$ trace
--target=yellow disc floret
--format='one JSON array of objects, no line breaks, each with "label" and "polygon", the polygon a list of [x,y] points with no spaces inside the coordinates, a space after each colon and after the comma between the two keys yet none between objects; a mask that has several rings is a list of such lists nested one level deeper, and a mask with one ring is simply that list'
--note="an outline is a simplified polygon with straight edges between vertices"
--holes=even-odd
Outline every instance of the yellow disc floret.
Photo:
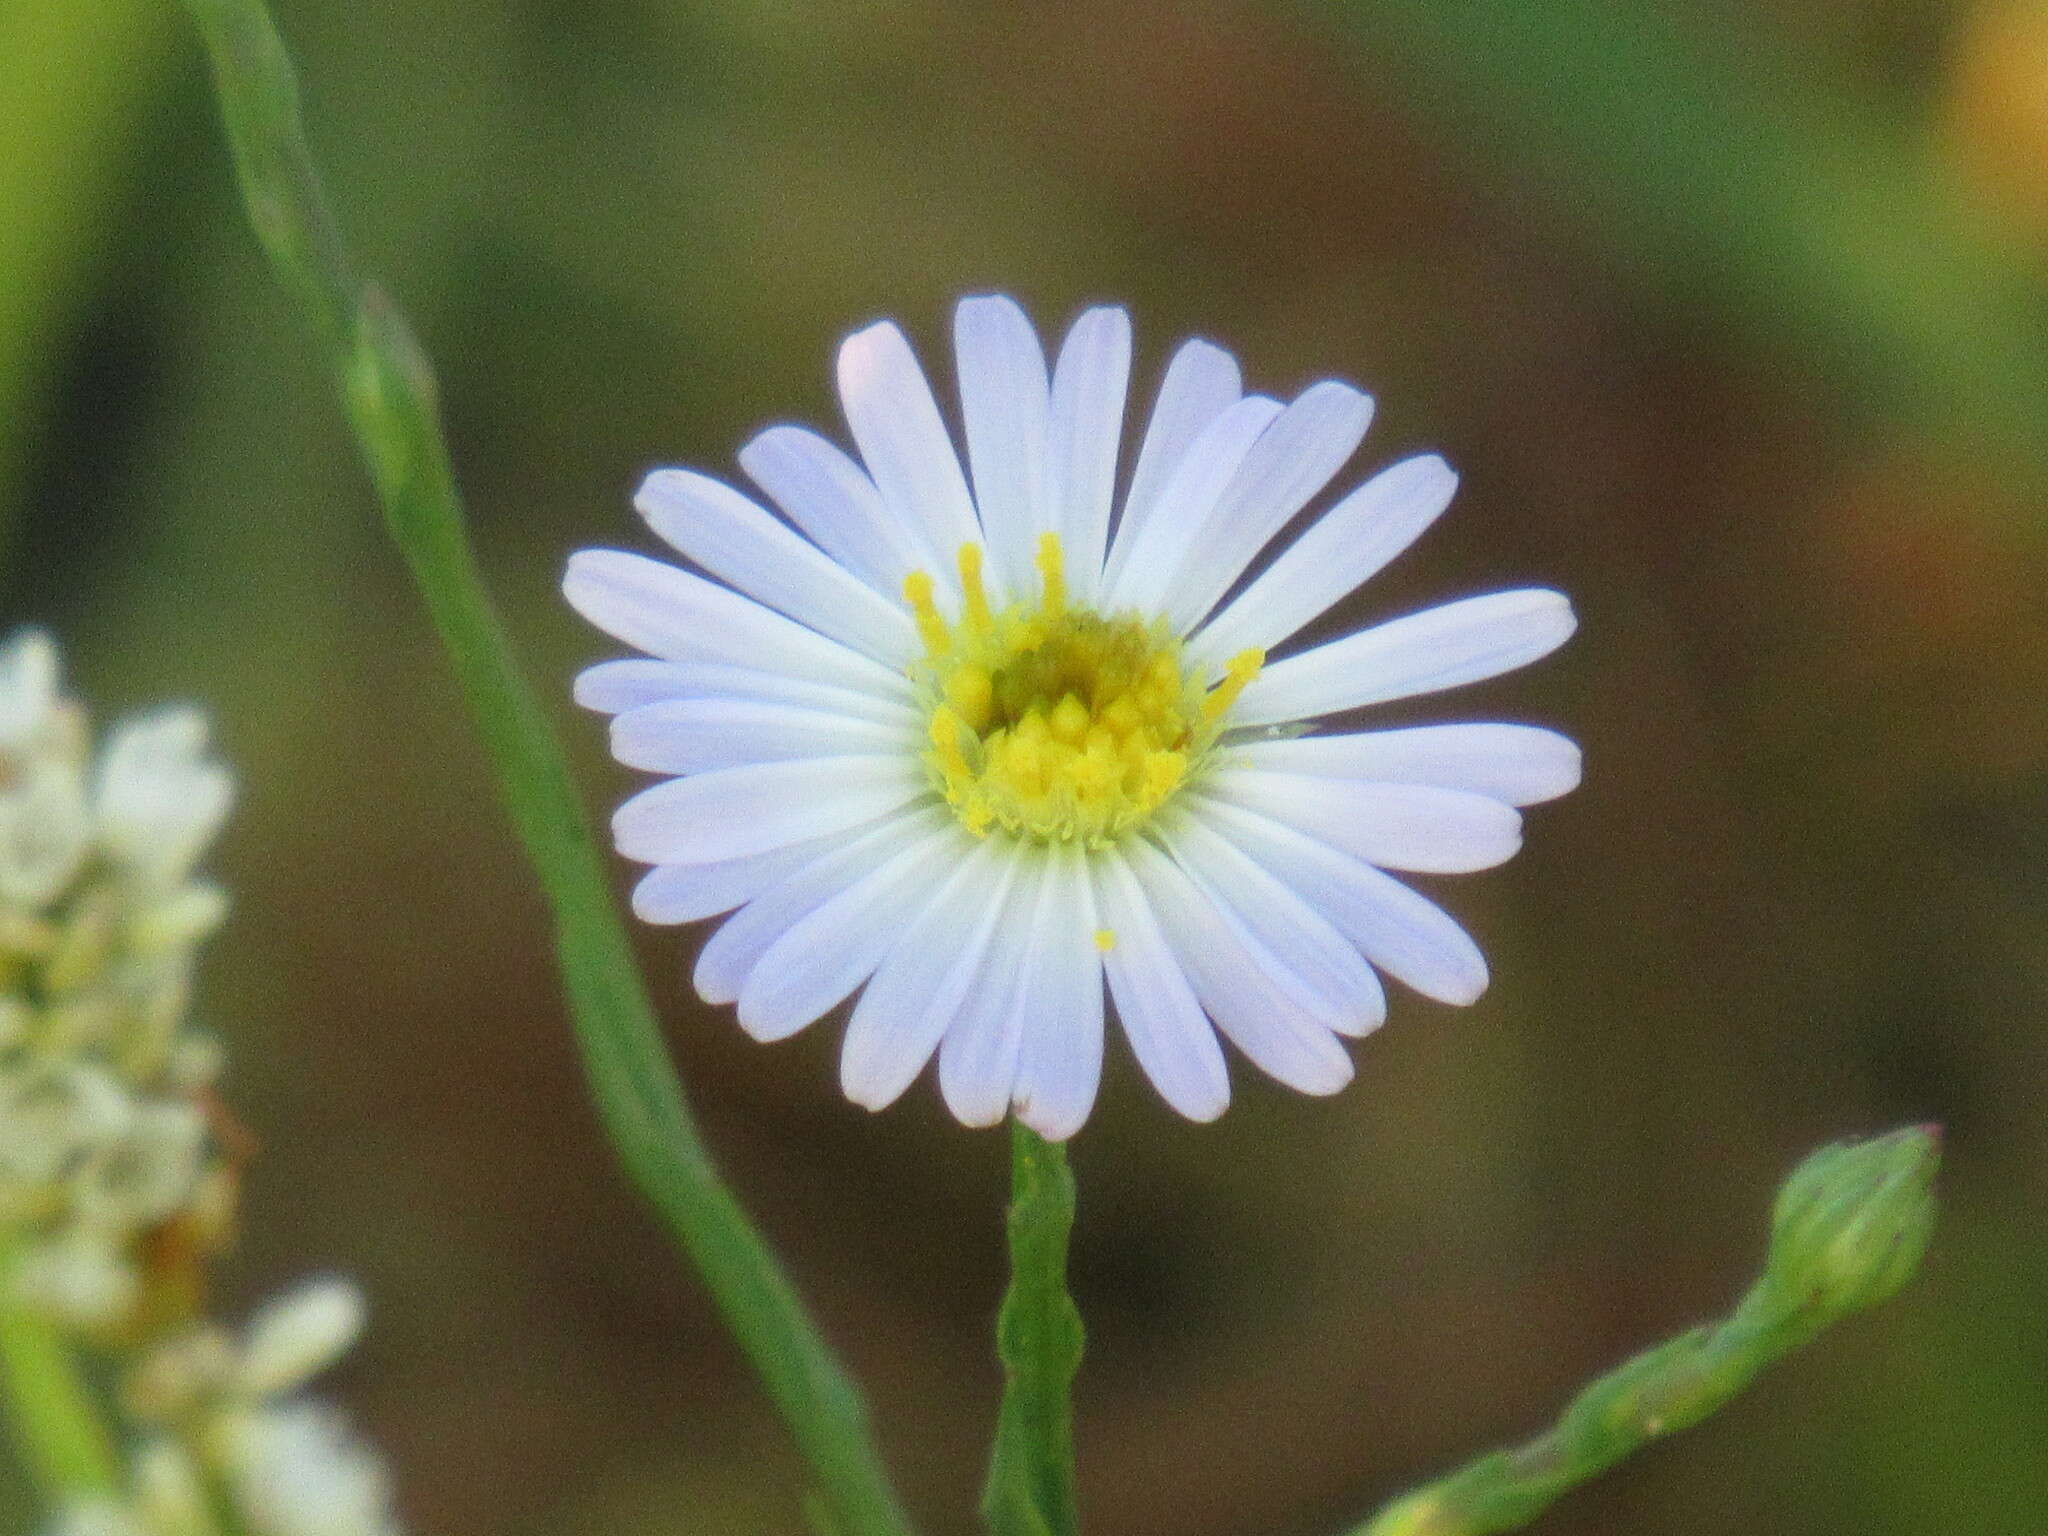
[{"label": "yellow disc floret", "polygon": [[1264,653],[1254,650],[1235,656],[1215,684],[1186,665],[1179,641],[1165,624],[1127,615],[1107,616],[1069,604],[1059,539],[1050,532],[1040,537],[1035,562],[1043,588],[1040,600],[993,611],[982,583],[982,548],[965,545],[957,556],[962,598],[959,620],[950,624],[938,611],[931,575],[913,571],[903,589],[927,652],[915,671],[930,710],[927,762],[935,784],[970,831],[1101,847],[1140,825],[1188,779],[1218,735],[1229,707],[1261,668]]}]

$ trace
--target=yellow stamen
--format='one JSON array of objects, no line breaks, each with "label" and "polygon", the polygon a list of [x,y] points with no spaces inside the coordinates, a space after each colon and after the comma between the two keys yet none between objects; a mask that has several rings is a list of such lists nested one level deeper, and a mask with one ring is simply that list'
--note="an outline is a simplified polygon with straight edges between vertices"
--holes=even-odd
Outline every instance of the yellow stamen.
[{"label": "yellow stamen", "polygon": [[971,774],[961,741],[964,726],[951,708],[941,707],[931,717],[930,736],[943,770],[949,781],[968,778]]},{"label": "yellow stamen", "polygon": [[946,674],[943,686],[944,699],[966,726],[977,733],[989,724],[993,699],[993,682],[987,668],[971,663],[961,663]]},{"label": "yellow stamen", "polygon": [[1035,555],[1035,564],[1043,584],[1042,610],[1049,617],[1057,617],[1064,613],[1066,605],[1066,594],[1061,543],[1057,533],[1046,532],[1039,535]]},{"label": "yellow stamen", "polygon": [[1180,782],[1186,773],[1187,759],[1183,753],[1175,751],[1155,751],[1147,755],[1144,766],[1144,796],[1155,804],[1162,802]]},{"label": "yellow stamen", "polygon": [[972,543],[961,546],[957,556],[958,568],[964,596],[963,622],[972,634],[986,634],[994,626],[982,578],[983,552],[981,546]]},{"label": "yellow stamen", "polygon": [[918,570],[906,574],[903,584],[905,601],[911,609],[917,629],[929,655],[935,658],[945,653],[951,644],[950,632],[935,603],[933,578],[926,571]]},{"label": "yellow stamen", "polygon": [[984,553],[977,543],[958,550],[961,618],[950,626],[936,607],[934,583],[924,571],[905,578],[904,594],[928,653],[911,671],[928,714],[929,741],[924,760],[935,788],[969,831],[1053,843],[1107,847],[1143,824],[1199,771],[1231,704],[1260,669],[1262,653],[1250,650],[1232,661],[1214,689],[1183,658],[1180,642],[1165,623],[1069,606],[1059,538],[1047,533],[1038,540],[1035,563],[1044,588],[1040,599],[992,612],[984,580]]},{"label": "yellow stamen", "polygon": [[1048,725],[1052,735],[1066,746],[1080,746],[1086,739],[1090,722],[1090,712],[1074,693],[1068,692],[1057,703],[1048,717]]},{"label": "yellow stamen", "polygon": [[1262,669],[1265,653],[1262,649],[1252,648],[1239,653],[1227,665],[1225,678],[1204,698],[1202,708],[1205,722],[1213,724],[1220,719]]},{"label": "yellow stamen", "polygon": [[1114,949],[1117,939],[1115,930],[1107,928],[1095,930],[1093,937],[1094,944],[1098,951],[1106,953]]}]

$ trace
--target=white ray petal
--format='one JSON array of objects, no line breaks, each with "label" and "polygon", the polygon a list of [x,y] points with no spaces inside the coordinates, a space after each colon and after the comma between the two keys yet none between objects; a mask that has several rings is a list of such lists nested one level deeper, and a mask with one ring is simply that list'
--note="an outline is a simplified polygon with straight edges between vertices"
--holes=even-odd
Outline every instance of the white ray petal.
[{"label": "white ray petal", "polygon": [[1120,853],[1113,848],[1097,854],[1092,861],[1101,918],[1112,939],[1102,962],[1122,1028],[1143,1071],[1168,1104],[1192,1121],[1214,1120],[1229,1104],[1229,1082],[1220,1045],[1136,879]]},{"label": "white ray petal", "polygon": [[1188,555],[1168,595],[1166,611],[1178,631],[1185,633],[1203,618],[1289,520],[1328,484],[1361,443],[1373,412],[1373,399],[1347,384],[1325,380],[1309,387],[1287,407],[1250,449],[1232,480],[1189,543]]},{"label": "white ray petal", "polygon": [[739,492],[710,477],[681,469],[660,469],[645,477],[634,504],[656,533],[707,572],[767,606],[890,667],[899,668],[919,651],[918,637],[906,606],[884,599],[877,591]]},{"label": "white ray petal", "polygon": [[1123,563],[1109,574],[1106,607],[1151,613],[1161,611],[1188,554],[1190,544],[1257,441],[1282,411],[1277,401],[1254,394],[1236,402],[1211,421],[1190,446],[1160,492],[1156,511],[1117,546]]},{"label": "white ray petal", "polygon": [[1521,817],[1513,808],[1489,797],[1426,785],[1372,783],[1230,767],[1215,773],[1206,783],[1215,796],[1289,824],[1378,866],[1418,872],[1462,873],[1495,867],[1519,850]]},{"label": "white ray petal", "polygon": [[806,758],[884,756],[897,751],[914,760],[921,748],[914,727],[888,726],[855,717],[780,704],[724,699],[693,699],[652,704],[624,712],[613,719],[610,735],[613,756],[628,767],[671,774],[691,774],[755,763]]},{"label": "white ray petal", "polygon": [[1577,625],[1569,602],[1562,594],[1546,589],[1524,589],[1470,598],[1397,619],[1267,666],[1242,694],[1228,716],[1233,727],[1310,718],[1476,682],[1515,669],[1547,655],[1568,639]]},{"label": "white ray petal", "polygon": [[1060,534],[1067,561],[1067,581],[1079,600],[1092,603],[1100,589],[1116,477],[1131,359],[1131,328],[1127,312],[1117,307],[1099,307],[1086,310],[1073,325],[1060,351],[1053,375],[1047,458],[1053,529]]},{"label": "white ray petal", "polygon": [[943,581],[962,545],[981,542],[981,532],[959,460],[925,375],[901,329],[885,320],[852,335],[843,343],[838,356],[837,375],[842,407],[868,472],[895,518],[922,531],[922,541],[940,556],[934,579]]},{"label": "white ray petal", "polygon": [[865,828],[854,829],[711,865],[656,865],[637,883],[632,894],[632,910],[642,921],[665,925],[691,922],[733,909],[792,874],[861,835]]},{"label": "white ray petal", "polygon": [[1272,960],[1272,975],[1296,1002],[1333,1031],[1358,1038],[1382,1025],[1387,1014],[1384,990],[1357,948],[1319,913],[1199,818],[1181,808],[1160,823],[1160,839],[1169,854],[1211,902],[1235,919],[1259,952]]},{"label": "white ray petal", "polygon": [[1132,476],[1105,570],[1105,587],[1113,586],[1134,539],[1158,512],[1171,506],[1162,493],[1200,434],[1243,395],[1239,366],[1232,354],[1202,339],[1191,339],[1178,348],[1164,374]]},{"label": "white ray petal", "polygon": [[1439,456],[1427,455],[1399,462],[1373,477],[1326,512],[1194,637],[1189,646],[1191,660],[1220,664],[1246,648],[1271,649],[1301,629],[1369,579],[1404,550],[1448,507],[1457,486],[1457,476]]},{"label": "white ray petal", "polygon": [[1272,957],[1262,954],[1233,916],[1208,899],[1170,858],[1142,839],[1127,846],[1126,855],[1199,1001],[1221,1030],[1260,1068],[1274,1079],[1306,1093],[1334,1093],[1352,1078],[1352,1064],[1331,1029],[1308,1012],[1276,981]]},{"label": "white ray petal", "polygon": [[1051,849],[1032,924],[1029,963],[1018,985],[1017,1002],[1025,1020],[1013,1094],[1016,1117],[1048,1140],[1063,1140],[1074,1134],[1086,1120],[1099,1086],[1104,1040],[1104,1005],[1101,954],[1093,940],[1098,924],[1087,856],[1069,844]]},{"label": "white ray petal", "polygon": [[1196,813],[1330,920],[1374,965],[1423,995],[1453,1005],[1471,1004],[1486,990],[1488,971],[1484,956],[1464,929],[1433,903],[1379,869],[1270,819],[1207,797],[1196,800]]},{"label": "white ray petal", "polygon": [[658,864],[709,863],[733,859],[856,826],[898,809],[927,791],[923,770],[914,759],[894,755],[798,759],[716,770],[658,784],[625,800],[614,814],[612,825],[616,849],[627,858]]},{"label": "white ray petal", "polygon": [[885,819],[759,892],[715,930],[700,951],[692,979],[703,1000],[717,1005],[736,1002],[747,979],[762,956],[791,926],[842,890],[908,852],[923,860],[949,860],[967,835],[950,815],[929,808]]},{"label": "white ray petal", "polygon": [[1039,1023],[1021,1011],[1021,985],[1029,960],[1030,922],[1046,862],[1042,855],[1030,856],[1013,849],[994,891],[973,898],[989,912],[987,936],[976,933],[982,951],[978,977],[968,988],[960,1010],[948,1026],[939,1048],[939,1085],[947,1107],[961,1124],[977,1128],[1000,1124],[1010,1108],[1024,1030]]},{"label": "white ray petal", "polygon": [[951,568],[936,548],[926,546],[919,530],[905,527],[889,512],[867,472],[835,444],[807,428],[781,424],[764,430],[743,447],[738,456],[742,468],[798,528],[835,560],[873,586],[885,600],[900,600],[904,575],[916,568]]},{"label": "white ray petal", "polygon": [[1050,388],[1043,350],[1028,318],[1014,301],[1003,295],[976,295],[962,300],[955,311],[954,335],[963,418],[976,502],[990,558],[992,587],[1002,595],[1021,597],[1036,589],[1033,556],[1037,533],[1049,528],[1046,456],[1050,415]]},{"label": "white ray petal", "polygon": [[974,840],[962,831],[960,836],[969,846],[922,910],[902,914],[902,940],[886,957],[856,1003],[842,1044],[840,1072],[843,1091],[851,1101],[876,1111],[895,1101],[923,1069],[972,988],[982,980],[982,961],[996,908],[993,898],[1006,851],[995,839]]},{"label": "white ray petal", "polygon": [[1472,792],[1518,806],[1536,804],[1566,794],[1580,783],[1582,753],[1575,743],[1555,731],[1526,725],[1501,723],[1460,723],[1437,726],[1247,742],[1227,749],[1228,760],[1247,768],[1387,783],[1423,784]]},{"label": "white ray petal", "polygon": [[765,951],[746,976],[737,999],[737,1016],[743,1028],[756,1040],[782,1039],[800,1030],[850,995],[902,940],[904,917],[930,898],[938,883],[929,845],[915,845],[902,850],[792,923]]},{"label": "white ray petal", "polygon": [[643,556],[610,550],[587,550],[571,556],[563,582],[563,594],[582,616],[607,633],[661,659],[749,666],[891,697],[901,691],[899,673],[725,587]]},{"label": "white ray petal", "polygon": [[585,708],[616,714],[653,704],[689,699],[719,699],[786,705],[916,730],[923,717],[911,704],[913,694],[907,678],[901,678],[885,693],[851,689],[759,669],[711,663],[671,662],[641,657],[594,664],[575,679],[574,700]]},{"label": "white ray petal", "polygon": [[680,684],[679,672],[686,664],[639,657],[599,662],[578,673],[572,684],[572,698],[581,707],[610,715],[658,702],[687,696],[688,690]]}]

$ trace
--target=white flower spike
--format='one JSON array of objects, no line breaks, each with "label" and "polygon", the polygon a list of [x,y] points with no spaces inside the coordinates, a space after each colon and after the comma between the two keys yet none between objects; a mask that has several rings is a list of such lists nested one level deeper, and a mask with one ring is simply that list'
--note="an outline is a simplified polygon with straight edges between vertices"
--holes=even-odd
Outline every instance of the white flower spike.
[{"label": "white flower spike", "polygon": [[1341,1038],[1365,1035],[1385,1018],[1380,971],[1439,1001],[1471,1003],[1488,979],[1478,947],[1442,910],[1384,871],[1461,872],[1498,865],[1520,846],[1519,807],[1565,794],[1579,782],[1579,750],[1554,731],[1493,722],[1310,736],[1317,718],[1478,681],[1538,660],[1571,635],[1576,619],[1561,593],[1530,589],[1467,598],[1273,660],[1268,657],[1401,552],[1449,505],[1457,476],[1435,455],[1401,461],[1339,499],[1247,583],[1258,557],[1346,464],[1366,432],[1372,400],[1338,382],[1316,383],[1288,405],[1244,392],[1231,355],[1193,339],[1172,357],[1117,505],[1131,325],[1118,307],[1084,312],[1050,364],[1017,304],[991,294],[958,305],[955,338],[965,461],[902,331],[883,321],[843,343],[837,382],[858,460],[807,429],[773,426],[742,449],[739,462],[781,514],[694,471],[656,470],[635,499],[653,529],[703,574],[609,549],[573,555],[563,589],[580,614],[648,657],[603,662],[576,679],[578,702],[613,715],[612,750],[624,764],[672,777],[624,802],[613,821],[619,851],[652,867],[633,897],[642,919],[676,924],[733,912],[702,949],[695,984],[763,1041],[791,1035],[855,994],[840,1063],[844,1092],[869,1109],[887,1106],[931,1063],[948,1108],[970,1126],[1015,1116],[1051,1140],[1078,1130],[1098,1091],[1107,992],[1139,1063],[1168,1104],[1197,1121],[1220,1114],[1230,1092],[1218,1031],[1273,1078],[1308,1093],[1331,1094],[1353,1075]]}]

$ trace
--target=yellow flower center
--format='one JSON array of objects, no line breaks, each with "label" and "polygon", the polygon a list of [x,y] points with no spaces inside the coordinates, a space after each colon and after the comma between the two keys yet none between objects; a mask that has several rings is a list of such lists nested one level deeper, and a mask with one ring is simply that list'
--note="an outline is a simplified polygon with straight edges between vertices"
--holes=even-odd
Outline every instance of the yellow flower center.
[{"label": "yellow flower center", "polygon": [[1195,771],[1220,730],[1225,712],[1263,665],[1263,652],[1250,649],[1233,658],[1214,684],[1186,664],[1179,640],[1164,623],[1068,606],[1059,538],[1042,534],[1035,558],[1043,589],[1039,600],[992,611],[982,580],[982,549],[970,543],[958,552],[963,609],[950,625],[936,607],[932,577],[920,570],[905,577],[904,592],[927,652],[914,671],[931,710],[926,761],[936,786],[968,829],[980,836],[994,829],[1038,841],[1104,846],[1144,823]]}]

